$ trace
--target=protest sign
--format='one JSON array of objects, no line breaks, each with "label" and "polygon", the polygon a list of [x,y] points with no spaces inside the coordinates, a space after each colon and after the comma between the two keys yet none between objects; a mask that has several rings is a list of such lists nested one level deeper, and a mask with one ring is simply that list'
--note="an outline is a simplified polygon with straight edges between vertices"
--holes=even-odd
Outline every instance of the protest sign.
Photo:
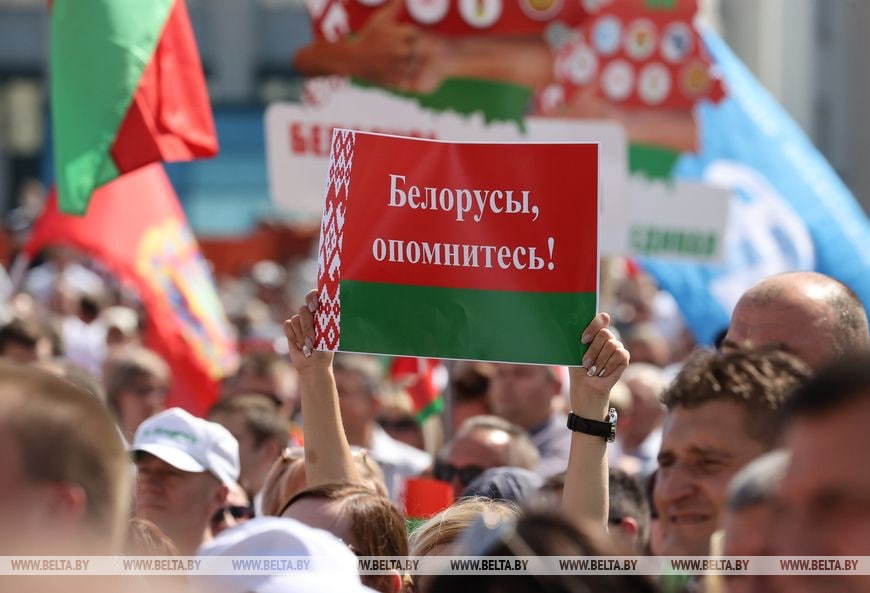
[{"label": "protest sign", "polygon": [[333,135],[318,262],[319,301],[315,324],[317,349],[525,363],[578,365],[584,350],[578,338],[596,312],[598,271],[599,146],[591,143],[533,144],[452,143],[338,130]]},{"label": "protest sign", "polygon": [[380,89],[349,87],[332,92],[317,105],[274,103],[268,107],[265,117],[266,151],[270,193],[276,205],[291,216],[303,220],[320,219],[322,213],[324,184],[329,169],[329,154],[333,128],[338,127],[372,132],[450,141],[518,142],[599,142],[601,153],[601,214],[600,250],[603,255],[619,255],[628,253],[628,231],[630,216],[626,186],[628,174],[628,151],[625,131],[618,123],[598,120],[568,120],[555,118],[527,117],[522,125],[512,121],[487,122],[481,113],[465,116],[455,112],[437,112],[422,107],[415,100],[394,95]]}]

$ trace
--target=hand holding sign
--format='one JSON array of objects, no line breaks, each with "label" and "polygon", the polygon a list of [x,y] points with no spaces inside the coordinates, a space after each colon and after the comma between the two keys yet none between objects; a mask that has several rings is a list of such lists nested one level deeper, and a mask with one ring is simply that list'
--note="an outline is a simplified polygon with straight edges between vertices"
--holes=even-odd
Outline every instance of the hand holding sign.
[{"label": "hand holding sign", "polygon": [[[590,345],[583,359],[583,368],[570,368],[570,394],[571,410],[580,417],[600,421],[608,417],[609,393],[629,364],[629,353],[609,328],[610,316],[605,313],[599,313],[586,328],[581,339]],[[562,511],[568,516],[584,524],[601,526],[606,529],[608,512],[606,443],[602,437],[573,432],[562,502]]]},{"label": "hand holding sign", "polygon": [[314,346],[315,335],[314,326],[314,313],[317,308],[317,300],[318,294],[317,290],[312,290],[305,297],[306,304],[299,308],[298,313],[294,315],[283,323],[283,330],[287,338],[291,361],[294,367],[301,374],[307,370],[315,367],[324,368],[330,367],[333,359],[333,352],[315,351]]}]

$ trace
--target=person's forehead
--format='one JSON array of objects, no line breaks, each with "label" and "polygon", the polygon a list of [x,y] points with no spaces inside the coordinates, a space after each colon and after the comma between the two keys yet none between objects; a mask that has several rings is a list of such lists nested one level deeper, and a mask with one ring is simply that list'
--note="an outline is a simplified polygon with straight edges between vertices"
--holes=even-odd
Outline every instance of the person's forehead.
[{"label": "person's forehead", "polygon": [[135,464],[140,470],[145,469],[167,473],[177,474],[181,476],[189,476],[191,477],[205,474],[208,472],[189,472],[181,470],[164,461],[158,457],[149,453],[140,451],[134,452],[134,460]]},{"label": "person's forehead", "polygon": [[664,420],[662,450],[676,453],[703,450],[729,452],[742,448],[751,437],[746,433],[747,410],[736,402],[723,400],[709,402],[693,407],[677,406],[668,412]]},{"label": "person's forehead", "polygon": [[741,300],[734,309],[727,337],[740,345],[750,341],[757,346],[771,344],[790,344],[827,337],[824,327],[825,310],[821,303],[814,301],[785,299],[780,301],[773,301],[762,303],[751,300]]},{"label": "person's forehead", "polygon": [[351,369],[343,369],[339,368],[334,370],[334,375],[337,388],[340,392],[353,392],[365,390],[365,379],[359,371]]},{"label": "person's forehead", "polygon": [[475,429],[469,433],[458,437],[451,445],[448,457],[452,463],[463,465],[474,463],[480,465],[488,465],[494,463],[499,463],[510,438],[506,432],[488,429]]},{"label": "person's forehead", "polygon": [[238,411],[219,411],[212,415],[209,420],[217,423],[225,427],[238,439],[239,435],[245,435],[250,432],[245,418],[244,412]]},{"label": "person's forehead", "polygon": [[548,367],[541,365],[528,365],[503,363],[495,365],[495,377],[499,378],[520,377],[547,377],[551,376],[551,372]]},{"label": "person's forehead", "polygon": [[[840,490],[862,495],[870,501],[870,471],[860,471],[866,468],[866,456],[870,448],[870,431],[866,430],[870,422],[870,397],[862,402],[844,406],[839,410],[799,419],[786,432],[786,443],[791,453],[791,459],[785,480],[792,488],[801,486],[819,490]],[[783,493],[788,494],[789,488],[784,488]]]}]

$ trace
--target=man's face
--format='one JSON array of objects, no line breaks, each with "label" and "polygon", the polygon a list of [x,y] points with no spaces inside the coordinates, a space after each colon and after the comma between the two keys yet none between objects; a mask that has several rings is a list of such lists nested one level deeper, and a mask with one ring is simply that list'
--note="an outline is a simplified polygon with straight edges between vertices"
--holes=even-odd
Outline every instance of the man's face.
[{"label": "man's face", "polygon": [[[339,398],[339,403],[342,420],[349,440],[353,440],[354,436],[362,433],[366,425],[373,422],[377,409],[377,404],[373,396],[367,390],[363,379],[356,372],[347,370],[336,370],[334,374]],[[359,442],[351,442],[350,444],[360,446],[369,446],[369,443]]]},{"label": "man's face", "polygon": [[830,360],[834,353],[832,337],[824,322],[827,311],[820,301],[804,300],[792,302],[785,301],[763,305],[748,299],[741,299],[734,310],[728,332],[723,343],[724,349],[746,346],[777,346],[801,359],[813,369],[817,370]]},{"label": "man's face", "polygon": [[493,413],[528,430],[547,421],[551,414],[551,402],[559,387],[546,366],[501,364],[496,366],[495,373],[491,381],[489,392]]},{"label": "man's face", "polygon": [[132,438],[140,424],[145,420],[162,411],[165,407],[167,392],[167,385],[158,378],[150,374],[144,374],[133,379],[129,385],[118,393],[116,405],[119,413],[121,424],[128,438]]},{"label": "man's face", "polygon": [[[777,530],[776,510],[772,502],[761,502],[736,511],[727,511],[724,520],[724,539],[722,555],[739,557],[772,556],[770,536]],[[778,577],[766,575],[733,575],[724,577],[726,593],[770,593],[776,590]]]},{"label": "man's face", "polygon": [[255,493],[259,491],[274,460],[274,456],[269,456],[265,443],[258,448],[253,435],[249,429],[242,413],[215,413],[209,419],[222,425],[235,437],[239,444],[239,453],[241,470],[239,482],[247,491]]},{"label": "man's face", "polygon": [[[505,466],[509,464],[509,457],[510,435],[504,431],[481,428],[472,431],[466,435],[458,437],[451,443],[446,460],[447,464],[458,470],[474,467],[484,470],[492,468]],[[451,480],[455,495],[459,496],[468,484],[463,482],[457,473]]]},{"label": "man's face", "polygon": [[136,461],[138,473],[136,493],[136,516],[154,522],[173,540],[184,541],[202,536],[212,517],[222,507],[223,501],[219,493],[222,487],[217,478],[207,472],[194,473],[180,470],[149,454],[140,452]]},{"label": "man's face", "polygon": [[731,401],[712,401],[693,408],[676,407],[666,415],[659,461],[660,469],[657,476],[654,492],[654,502],[660,515],[663,538],[663,553],[670,555],[708,555],[710,536],[719,528],[725,504],[727,485],[732,476],[745,464],[765,451],[765,447],[746,432],[747,412],[743,406]]},{"label": "man's face", "polygon": [[[867,465],[867,453],[870,449],[870,397],[861,402],[811,418],[802,418],[793,425],[787,434],[787,446],[791,454],[791,460],[781,487],[782,515],[779,519],[780,528],[777,532],[776,555],[843,556],[854,557],[870,555],[870,472]],[[833,577],[806,578],[792,578],[794,591],[867,591],[865,577],[862,589],[861,578],[838,578],[835,585],[829,581]]]}]

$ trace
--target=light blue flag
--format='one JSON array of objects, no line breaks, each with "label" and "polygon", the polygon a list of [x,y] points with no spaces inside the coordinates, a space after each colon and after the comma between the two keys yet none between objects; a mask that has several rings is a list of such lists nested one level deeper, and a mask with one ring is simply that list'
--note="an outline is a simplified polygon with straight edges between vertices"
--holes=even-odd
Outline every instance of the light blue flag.
[{"label": "light blue flag", "polygon": [[832,276],[854,289],[866,307],[870,304],[870,223],[844,183],[787,113],[766,91],[720,38],[706,31],[703,38],[725,81],[728,95],[716,105],[705,103],[697,110],[701,148],[698,154],[684,154],[674,169],[674,177],[702,181],[732,189],[731,212],[726,233],[725,263],[717,266],[666,262],[649,258],[640,262],[677,301],[698,342],[709,345],[727,327],[734,304],[747,288],[765,276],[789,270],[813,270]]}]

